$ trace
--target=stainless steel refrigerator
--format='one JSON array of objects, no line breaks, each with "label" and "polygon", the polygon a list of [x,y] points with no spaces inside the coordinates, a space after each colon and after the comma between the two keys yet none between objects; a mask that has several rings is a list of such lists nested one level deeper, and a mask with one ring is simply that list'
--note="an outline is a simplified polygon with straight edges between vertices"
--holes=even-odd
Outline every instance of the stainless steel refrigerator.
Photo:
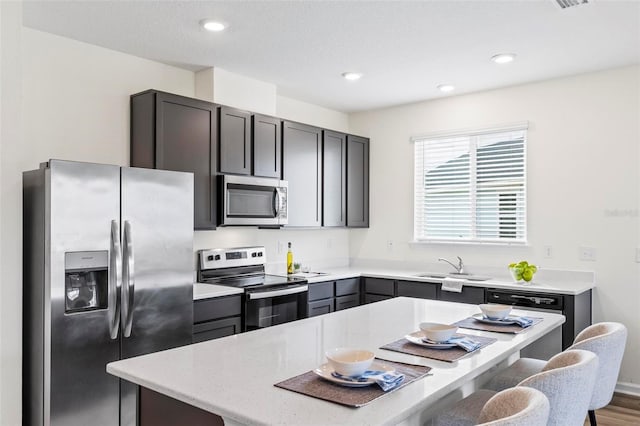
[{"label": "stainless steel refrigerator", "polygon": [[191,343],[193,314],[193,174],[56,160],[52,160],[37,169],[23,174],[24,233],[23,296],[23,424],[44,425],[86,426],[133,425],[136,421],[136,387],[106,373],[105,366],[109,362]]}]

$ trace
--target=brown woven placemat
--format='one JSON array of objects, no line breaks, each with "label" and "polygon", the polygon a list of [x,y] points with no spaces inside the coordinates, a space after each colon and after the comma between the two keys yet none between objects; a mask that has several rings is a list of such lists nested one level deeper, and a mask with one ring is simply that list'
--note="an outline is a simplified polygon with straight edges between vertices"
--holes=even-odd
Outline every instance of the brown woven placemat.
[{"label": "brown woven placemat", "polygon": [[529,329],[544,320],[541,318],[528,317],[534,321],[530,326],[524,328],[516,324],[502,325],[495,325],[481,322],[471,317],[466,318],[453,324],[459,327],[484,331],[504,333],[517,334],[521,333]]},{"label": "brown woven placemat", "polygon": [[374,384],[370,386],[360,387],[347,387],[336,384],[322,378],[310,371],[275,384],[274,386],[324,400],[351,407],[360,407],[365,405],[376,399],[403,387],[424,376],[432,369],[430,367],[383,360],[376,358],[377,361],[393,367],[396,371],[405,375],[404,380],[401,385],[391,390],[384,392],[378,385]]},{"label": "brown woven placemat", "polygon": [[456,346],[448,349],[435,349],[422,346],[413,343],[403,338],[383,346],[380,348],[388,350],[447,362],[454,362],[469,355],[473,354],[477,351],[497,341],[498,339],[479,336],[457,333],[456,336],[466,336],[481,344],[480,348],[472,352],[468,352],[461,348]]}]

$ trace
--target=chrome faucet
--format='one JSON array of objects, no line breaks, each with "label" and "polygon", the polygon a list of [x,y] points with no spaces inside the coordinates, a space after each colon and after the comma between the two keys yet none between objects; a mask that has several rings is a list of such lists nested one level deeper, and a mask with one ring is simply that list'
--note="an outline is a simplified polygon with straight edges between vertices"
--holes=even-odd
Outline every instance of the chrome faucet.
[{"label": "chrome faucet", "polygon": [[462,260],[460,256],[457,256],[458,262],[459,262],[457,266],[455,264],[444,258],[438,258],[438,261],[443,261],[449,264],[455,269],[457,274],[463,274],[465,273],[464,269],[464,265]]}]

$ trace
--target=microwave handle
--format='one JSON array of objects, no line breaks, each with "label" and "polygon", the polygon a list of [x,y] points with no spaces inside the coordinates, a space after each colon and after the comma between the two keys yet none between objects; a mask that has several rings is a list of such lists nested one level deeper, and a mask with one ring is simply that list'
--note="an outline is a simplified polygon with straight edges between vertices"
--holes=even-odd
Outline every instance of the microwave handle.
[{"label": "microwave handle", "polygon": [[281,196],[280,189],[276,187],[274,191],[273,203],[274,209],[274,217],[278,217],[280,212],[281,206]]}]

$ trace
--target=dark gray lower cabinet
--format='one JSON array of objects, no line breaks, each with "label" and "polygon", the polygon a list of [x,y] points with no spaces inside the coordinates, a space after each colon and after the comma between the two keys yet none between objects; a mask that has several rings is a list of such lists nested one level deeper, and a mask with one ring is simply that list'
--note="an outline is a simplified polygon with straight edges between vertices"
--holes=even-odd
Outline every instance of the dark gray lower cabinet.
[{"label": "dark gray lower cabinet", "polygon": [[436,300],[439,285],[435,283],[421,282],[402,281],[398,280],[397,283],[397,296],[402,296],[426,299]]},{"label": "dark gray lower cabinet", "polygon": [[351,278],[334,281],[330,281],[314,283],[309,283],[308,301],[308,316],[311,317],[328,313],[353,307],[360,305],[360,278]]},{"label": "dark gray lower cabinet", "polygon": [[240,295],[227,296],[194,301],[194,310],[193,343],[201,342],[207,340],[223,337],[239,333],[241,329],[242,300]]},{"label": "dark gray lower cabinet", "polygon": [[388,299],[396,296],[396,280],[376,278],[368,278],[363,278],[364,282],[364,303],[370,303]]},{"label": "dark gray lower cabinet", "polygon": [[358,294],[336,297],[335,300],[335,311],[337,311],[358,306],[360,297],[359,292]]},{"label": "dark gray lower cabinet", "polygon": [[308,317],[312,317],[329,313],[334,312],[334,297],[329,299],[325,299],[314,301],[308,303]]},{"label": "dark gray lower cabinet", "polygon": [[328,282],[309,283],[308,298],[308,317],[312,317],[329,313],[334,312],[334,281],[326,281]]},{"label": "dark gray lower cabinet", "polygon": [[461,293],[445,291],[440,290],[438,300],[454,302],[466,303],[471,304],[480,304],[485,303],[485,288],[479,287],[463,286]]},{"label": "dark gray lower cabinet", "polygon": [[216,320],[198,324],[194,324],[193,331],[193,343],[195,343],[227,336],[237,334],[241,332],[241,317],[232,317],[230,318]]},{"label": "dark gray lower cabinet", "polygon": [[366,293],[364,299],[364,303],[366,304],[384,300],[390,299],[394,297],[395,296],[389,296],[381,295]]}]

